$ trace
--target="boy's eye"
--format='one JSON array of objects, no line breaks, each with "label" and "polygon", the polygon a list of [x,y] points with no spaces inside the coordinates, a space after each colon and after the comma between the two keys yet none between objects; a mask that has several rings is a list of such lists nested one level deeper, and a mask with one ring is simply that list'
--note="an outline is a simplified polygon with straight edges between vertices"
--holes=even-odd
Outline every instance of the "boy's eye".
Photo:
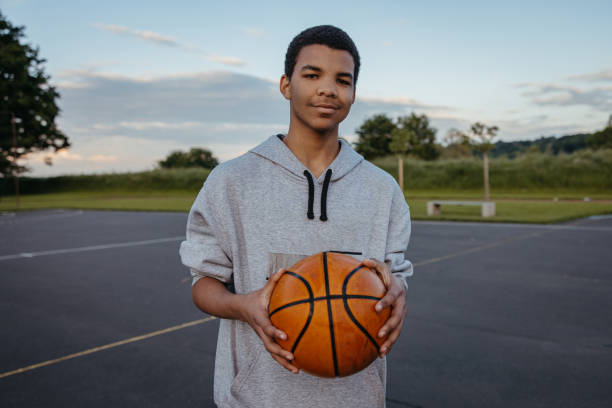
[{"label": "boy's eye", "polygon": [[349,81],[341,79],[337,79],[339,80],[337,81],[343,85],[351,85],[351,83]]},{"label": "boy's eye", "polygon": [[304,76],[307,78],[315,78],[319,76],[316,74],[305,74]]}]

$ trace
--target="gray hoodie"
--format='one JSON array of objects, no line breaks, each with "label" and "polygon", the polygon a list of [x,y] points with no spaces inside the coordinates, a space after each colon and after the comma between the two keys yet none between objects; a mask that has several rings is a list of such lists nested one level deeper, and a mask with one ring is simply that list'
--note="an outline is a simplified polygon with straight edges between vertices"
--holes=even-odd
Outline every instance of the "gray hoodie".
[{"label": "gray hoodie", "polygon": [[[192,206],[188,219],[186,239],[181,245],[180,253],[183,264],[190,268],[194,283],[202,277],[209,276],[233,285],[235,293],[246,293],[262,288],[270,275],[282,267],[289,267],[306,256],[329,250],[347,252],[359,259],[366,257],[384,260],[390,267],[392,272],[405,278],[412,275],[412,265],[404,256],[410,237],[410,217],[408,207],[398,185],[391,176],[364,159],[345,142],[340,140],[340,151],[326,171],[317,180],[283,142],[279,134],[270,138],[240,157],[220,164],[211,172]],[[221,319],[217,345],[214,379],[214,400],[219,407],[337,407],[345,404],[352,407],[383,407],[385,403],[386,361],[380,358],[357,374],[341,378],[317,378],[306,373],[292,374],[273,360],[252,328],[242,321]]]}]

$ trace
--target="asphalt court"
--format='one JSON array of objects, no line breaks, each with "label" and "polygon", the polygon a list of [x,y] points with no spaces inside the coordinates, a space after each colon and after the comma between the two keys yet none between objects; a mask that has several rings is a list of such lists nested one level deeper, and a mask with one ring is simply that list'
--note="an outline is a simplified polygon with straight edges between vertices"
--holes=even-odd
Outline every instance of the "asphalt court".
[{"label": "asphalt court", "polygon": [[[189,277],[178,256],[178,246],[184,235],[186,213],[68,211],[52,210],[0,215],[0,407],[99,406],[212,406],[212,375],[218,322],[197,311],[191,302]],[[416,266],[408,294],[408,313],[403,333],[388,359],[387,407],[516,407],[612,407],[609,375],[612,365],[612,219],[601,217],[551,226],[479,223],[414,222],[408,256]]]}]

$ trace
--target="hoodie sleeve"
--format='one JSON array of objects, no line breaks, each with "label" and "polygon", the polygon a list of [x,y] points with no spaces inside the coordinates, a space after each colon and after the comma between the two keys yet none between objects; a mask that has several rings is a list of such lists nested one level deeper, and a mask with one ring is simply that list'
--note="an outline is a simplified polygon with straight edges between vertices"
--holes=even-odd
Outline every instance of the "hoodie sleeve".
[{"label": "hoodie sleeve", "polygon": [[231,282],[233,270],[231,255],[223,248],[221,236],[214,209],[209,200],[219,202],[219,200],[213,200],[213,194],[205,183],[193,204],[188,217],[186,233],[186,240],[182,242],[179,250],[182,263],[190,269],[193,278],[192,285],[204,276],[213,277],[225,283]]},{"label": "hoodie sleeve", "polygon": [[411,262],[405,258],[405,252],[408,246],[411,232],[411,225],[409,208],[398,185],[393,197],[389,223],[387,242],[385,257],[385,262],[394,275],[402,277],[405,285],[407,289],[407,278],[413,275],[413,266]]}]

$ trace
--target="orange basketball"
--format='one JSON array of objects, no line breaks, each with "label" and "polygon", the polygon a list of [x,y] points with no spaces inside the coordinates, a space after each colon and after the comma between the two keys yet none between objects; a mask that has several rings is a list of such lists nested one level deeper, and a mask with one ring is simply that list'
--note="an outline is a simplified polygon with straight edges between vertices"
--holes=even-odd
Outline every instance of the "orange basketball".
[{"label": "orange basketball", "polygon": [[287,334],[287,340],[277,342],[285,349],[291,351],[294,355],[293,365],[311,374],[323,377],[339,377],[351,375],[365,368],[377,358],[380,347],[386,338],[378,338],[377,333],[391,314],[388,307],[378,314],[373,307],[384,296],[386,289],[376,272],[361,264],[357,259],[345,254],[330,252],[323,252],[304,259],[294,265],[283,274],[272,292],[268,310],[272,323]]}]

